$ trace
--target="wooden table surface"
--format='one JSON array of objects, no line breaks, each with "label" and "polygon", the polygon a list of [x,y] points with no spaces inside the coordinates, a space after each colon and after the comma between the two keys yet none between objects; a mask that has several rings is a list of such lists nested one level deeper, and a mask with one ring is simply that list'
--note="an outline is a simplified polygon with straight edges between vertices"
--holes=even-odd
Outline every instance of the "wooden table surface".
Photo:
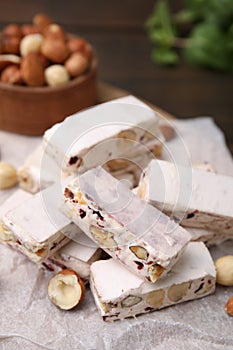
[{"label": "wooden table surface", "polygon": [[[225,133],[229,146],[233,152],[233,75],[198,69],[182,64],[175,68],[165,68],[159,67],[152,63],[150,59],[151,44],[146,35],[144,28],[145,21],[155,5],[155,0],[134,0],[116,1],[100,0],[96,1],[90,0],[71,0],[67,1],[59,0],[10,0],[0,2],[0,27],[12,22],[21,23],[29,23],[36,12],[44,12],[51,16],[56,22],[62,25],[69,31],[83,36],[92,43],[96,50],[99,61],[99,79],[130,92],[152,103],[179,118],[199,116],[212,116]],[[173,6],[179,6],[180,1],[174,1]]]}]

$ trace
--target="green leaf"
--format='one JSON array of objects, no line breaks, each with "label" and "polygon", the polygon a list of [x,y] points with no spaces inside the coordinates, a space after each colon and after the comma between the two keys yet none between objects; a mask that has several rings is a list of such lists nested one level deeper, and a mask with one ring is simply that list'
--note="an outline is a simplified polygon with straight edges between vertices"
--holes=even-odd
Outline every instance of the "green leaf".
[{"label": "green leaf", "polygon": [[230,53],[233,53],[233,23],[229,28],[228,32],[227,33],[227,47]]},{"label": "green leaf", "polygon": [[179,62],[179,58],[177,54],[172,50],[168,48],[164,47],[159,47],[161,48],[157,48],[153,49],[151,56],[152,60],[156,63],[163,65],[174,65],[178,63]]},{"label": "green leaf", "polygon": [[193,22],[194,21],[197,19],[196,13],[193,11],[188,9],[184,9],[178,12],[179,13],[174,14],[172,19],[175,24],[180,24],[180,25]]},{"label": "green leaf", "polygon": [[207,15],[206,17],[207,19],[208,13],[212,15],[212,17],[215,17],[215,21],[220,27],[225,28],[232,23],[233,19],[233,1],[231,0],[208,0],[207,2],[209,6],[208,7]]},{"label": "green leaf", "polygon": [[151,41],[161,46],[172,46],[172,45],[174,41],[174,36],[172,36],[163,29],[161,28],[162,29],[153,30],[155,31],[151,32],[149,36],[150,36]]},{"label": "green leaf", "polygon": [[160,16],[162,26],[165,31],[166,31],[168,35],[173,36],[174,36],[174,33],[172,25],[171,17],[169,7],[166,0],[162,0],[160,1],[159,1],[157,9],[158,13],[159,18]]},{"label": "green leaf", "polygon": [[195,26],[191,34],[188,47],[184,49],[184,53],[185,57],[189,62],[193,64],[205,66],[211,68],[221,70],[227,70],[229,67],[229,57],[227,49],[226,40],[224,35],[217,26],[206,23]]},{"label": "green leaf", "polygon": [[[233,0],[183,0],[183,9],[175,14],[171,14],[167,0],[158,0],[156,4],[153,12],[145,23],[147,32],[150,39],[156,46],[152,53],[152,59],[161,64],[175,64],[178,60],[178,56],[176,52],[172,51],[173,47],[183,48],[184,57],[189,62],[193,64],[223,71],[233,71]],[[184,27],[185,31],[181,32],[187,37],[179,37],[179,32]],[[192,24],[192,30],[187,33],[187,27],[189,31]]]},{"label": "green leaf", "polygon": [[191,11],[193,16],[195,19],[202,18],[205,16],[206,11],[206,7],[210,1],[211,0],[185,0],[184,3],[184,8],[187,10]]},{"label": "green leaf", "polygon": [[170,11],[166,0],[160,0],[155,7],[154,11],[151,16],[150,16],[146,22],[146,26],[147,32],[149,37],[152,42],[159,46],[172,46],[175,38],[175,31],[172,24],[171,19]]},{"label": "green leaf", "polygon": [[161,20],[159,16],[158,17],[157,13],[151,13],[153,14],[149,16],[145,23],[146,28],[149,32],[151,30],[153,31],[155,27],[159,27],[161,24]]}]

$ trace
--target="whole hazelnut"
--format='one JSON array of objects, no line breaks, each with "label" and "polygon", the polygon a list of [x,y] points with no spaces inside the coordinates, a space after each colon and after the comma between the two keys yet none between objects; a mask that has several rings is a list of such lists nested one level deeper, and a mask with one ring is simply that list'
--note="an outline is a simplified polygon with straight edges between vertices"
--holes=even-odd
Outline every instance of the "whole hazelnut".
[{"label": "whole hazelnut", "polygon": [[43,55],[40,53],[38,53],[38,56],[44,69],[48,67],[50,65],[50,61]]},{"label": "whole hazelnut", "polygon": [[68,47],[64,41],[62,40],[57,39],[55,40],[51,38],[45,38],[41,46],[41,52],[44,56],[50,60],[55,63],[63,63],[68,57],[70,53]]},{"label": "whole hazelnut", "polygon": [[30,52],[40,52],[41,45],[43,40],[43,36],[40,34],[29,34],[22,39],[20,43],[20,52],[21,56],[24,56]]},{"label": "whole hazelnut", "polygon": [[45,28],[45,29],[43,33],[46,39],[47,38],[53,39],[55,40],[57,39],[66,41],[67,37],[67,36],[64,30],[60,25],[54,23],[49,25]]},{"label": "whole hazelnut", "polygon": [[52,19],[45,14],[41,13],[36,14],[33,18],[33,24],[40,30],[38,31],[43,31],[45,27],[46,27],[52,23],[53,22]]},{"label": "whole hazelnut", "polygon": [[20,68],[15,65],[10,65],[4,69],[1,74],[1,81],[2,83],[15,84],[22,84],[22,77],[21,73]]},{"label": "whole hazelnut", "polygon": [[17,172],[14,166],[8,163],[4,162],[0,162],[0,189],[5,189],[10,188],[16,185],[18,181]]},{"label": "whole hazelnut", "polygon": [[215,266],[217,275],[216,278],[216,282],[219,284],[226,286],[233,286],[233,255],[228,255],[218,258],[215,262]]},{"label": "whole hazelnut", "polygon": [[64,269],[57,274],[52,278],[50,280],[48,284],[48,295],[51,301],[58,307],[63,310],[68,310],[72,309],[78,305],[84,297],[85,293],[85,287],[84,283],[80,277],[75,271],[68,269]]},{"label": "whole hazelnut", "polygon": [[93,56],[93,50],[91,46],[86,40],[82,38],[70,37],[67,44],[69,49],[71,53],[77,52],[82,53],[88,60],[90,62]]},{"label": "whole hazelnut", "polygon": [[68,46],[69,50],[73,53],[75,52],[79,52],[84,50],[87,43],[84,39],[80,38],[72,37],[70,37],[68,41]]},{"label": "whole hazelnut", "polygon": [[26,35],[39,33],[39,32],[38,28],[34,25],[28,24],[24,24],[26,25],[22,25],[21,28],[21,29],[23,36],[27,36]]},{"label": "whole hazelnut", "polygon": [[21,39],[17,37],[3,37],[2,41],[4,53],[13,54],[18,55],[19,53],[20,45],[20,41]]},{"label": "whole hazelnut", "polygon": [[82,52],[83,55],[87,57],[86,58],[90,61],[92,60],[93,56],[93,51],[92,46],[88,43],[87,43],[83,51]]},{"label": "whole hazelnut", "polygon": [[41,61],[38,53],[32,52],[30,52],[22,58],[21,69],[23,79],[25,83],[29,86],[35,87],[38,86],[43,86],[45,83],[44,72],[44,68]]},{"label": "whole hazelnut", "polygon": [[2,33],[3,37],[13,37],[22,38],[22,34],[23,36],[21,29],[19,25],[13,24],[9,24],[11,25],[8,25],[4,28]]},{"label": "whole hazelnut", "polygon": [[233,296],[231,296],[228,300],[226,304],[225,305],[225,309],[226,313],[230,316],[233,316]]},{"label": "whole hazelnut", "polygon": [[76,77],[84,73],[87,69],[89,65],[87,58],[82,54],[77,52],[75,52],[69,57],[65,63],[65,66],[68,72],[72,77]]},{"label": "whole hazelnut", "polygon": [[49,86],[57,86],[68,82],[69,80],[69,75],[65,67],[62,65],[54,64],[56,65],[52,65],[45,69],[45,77],[46,81]]},{"label": "whole hazelnut", "polygon": [[6,67],[9,65],[15,65],[19,66],[21,62],[21,57],[17,56],[18,55],[6,54],[1,54],[0,57],[0,71],[1,71]]}]

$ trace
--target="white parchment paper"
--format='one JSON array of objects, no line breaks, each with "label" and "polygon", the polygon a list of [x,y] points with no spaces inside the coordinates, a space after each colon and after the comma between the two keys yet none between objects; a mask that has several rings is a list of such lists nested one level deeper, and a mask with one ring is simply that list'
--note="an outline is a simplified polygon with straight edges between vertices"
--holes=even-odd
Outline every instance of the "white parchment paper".
[{"label": "white parchment paper", "polygon": [[[181,304],[135,318],[109,324],[102,321],[98,313],[89,290],[87,290],[86,296],[81,304],[75,310],[67,312],[59,310],[50,301],[47,296],[47,284],[51,275],[40,270],[24,256],[0,244],[0,350],[25,349],[35,350],[33,349],[106,350],[157,350],[165,350],[169,349],[185,350],[189,349],[198,350],[228,350],[233,349],[233,319],[225,314],[224,307],[227,300],[233,293],[233,287],[225,287],[217,286],[216,293],[211,296]],[[192,162],[209,161],[219,173],[233,175],[233,164],[231,156],[226,147],[223,134],[216,126],[211,118],[200,118],[183,121],[179,120],[174,122],[185,142],[191,155]],[[21,165],[26,156],[40,143],[40,138],[21,136],[0,131],[0,145],[1,159],[11,162],[17,166]],[[227,254],[233,254],[233,241],[229,241],[210,250],[214,258]],[[177,152],[176,138],[168,142],[173,152]],[[0,204],[12,191],[0,191]]]}]

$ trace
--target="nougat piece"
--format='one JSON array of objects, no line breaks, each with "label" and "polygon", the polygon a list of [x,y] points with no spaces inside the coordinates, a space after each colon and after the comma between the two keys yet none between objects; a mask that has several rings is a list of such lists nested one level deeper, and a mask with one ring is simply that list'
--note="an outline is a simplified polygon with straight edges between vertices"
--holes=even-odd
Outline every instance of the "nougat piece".
[{"label": "nougat piece", "polygon": [[185,166],[181,166],[166,161],[156,160],[152,160],[142,175],[139,186],[138,195],[156,207],[168,214],[172,214],[183,226],[200,228],[218,231],[228,234],[233,234],[233,208],[232,204],[233,192],[233,177],[223,175]]},{"label": "nougat piece", "polygon": [[159,118],[157,114],[149,108],[145,108],[136,105],[121,103],[104,103],[73,115],[67,118],[61,123],[56,124],[45,132],[43,142],[45,152],[65,171],[77,172],[82,173],[89,169],[105,163],[118,157],[122,156],[131,158],[139,154],[143,157],[145,151],[145,147],[154,143],[154,149],[158,144],[158,151],[161,155],[161,144],[164,139],[159,129],[158,122]]},{"label": "nougat piece", "polygon": [[[66,181],[67,178],[72,178],[72,172],[62,171],[54,161],[49,158],[41,144],[36,150],[32,152],[21,167],[19,168],[18,173],[19,184],[22,189],[30,193],[34,194],[50,186],[54,183],[60,181]],[[136,186],[140,178],[141,172],[149,163],[151,159],[160,156],[163,147],[157,142],[152,141],[145,145],[144,154],[128,155],[127,159],[123,158],[118,158],[108,161],[104,166],[104,168],[117,178],[128,178],[132,187]]]},{"label": "nougat piece", "polygon": [[65,173],[61,171],[56,163],[52,161],[45,152],[41,144],[27,157],[23,165],[19,168],[18,172],[19,184],[22,189],[30,193],[34,194],[40,191],[49,187],[55,183],[59,181],[65,181],[70,175],[69,173]]},{"label": "nougat piece", "polygon": [[128,270],[118,262],[112,259],[104,261],[102,260],[93,263],[91,267],[91,273],[90,284],[96,305],[104,321],[115,321],[145,313],[183,302],[200,298],[208,295],[214,292],[216,281],[216,274],[213,261],[208,250],[202,242],[190,242],[183,251],[180,259],[167,276],[152,284],[145,281]]},{"label": "nougat piece", "polygon": [[8,241],[13,239],[12,232],[5,227],[2,218],[6,213],[19,205],[23,203],[25,204],[28,199],[32,197],[33,196],[29,193],[21,189],[17,189],[14,193],[7,198],[0,207],[0,242]]},{"label": "nougat piece", "polygon": [[44,155],[44,153],[42,145],[39,145],[25,160],[24,164],[19,168],[18,172],[19,184],[21,188],[30,193],[36,193],[45,188],[48,187],[54,183],[54,171],[56,174],[56,165],[52,164],[52,166],[47,169],[45,173],[45,170],[42,178],[40,170],[41,164],[42,159]]},{"label": "nougat piece", "polygon": [[118,260],[134,272],[151,282],[155,282],[159,277],[165,275],[173,266],[179,258],[180,254],[190,239],[190,234],[185,230],[160,211],[134,195],[127,186],[113,177],[99,166],[97,168],[90,170],[74,180],[65,187],[64,192],[64,196],[65,204],[63,209],[67,216],[74,222],[92,239],[113,258]]},{"label": "nougat piece", "polygon": [[205,243],[207,247],[211,247],[215,245],[219,245],[220,244],[227,240],[232,240],[233,238],[233,234],[219,231],[213,231],[205,229],[197,228],[186,228],[191,235],[191,241],[200,241]]},{"label": "nougat piece", "polygon": [[81,230],[77,226],[70,222],[64,214],[60,211],[59,206],[62,192],[60,186],[56,184],[32,196],[26,202],[19,205],[6,213],[2,218],[3,223],[2,227],[5,237],[9,237],[4,241],[12,247],[20,251],[33,261],[38,263],[46,259],[57,250],[67,243],[74,234],[77,238],[81,234]]},{"label": "nougat piece", "polygon": [[[50,271],[57,272],[64,268],[72,269],[78,273],[85,281],[89,281],[90,269],[90,264],[95,261],[99,259],[103,254],[102,250],[98,246],[76,227],[74,225],[75,233],[80,231],[77,242],[71,241],[57,251],[45,261],[38,265]],[[17,189],[0,207],[0,242],[3,243],[9,244],[14,248],[18,247],[19,242],[15,242],[15,238],[11,230],[7,229],[1,219],[5,215],[11,210],[15,208],[20,205],[27,206],[27,200],[34,197],[33,195],[21,189]]]},{"label": "nougat piece", "polygon": [[85,281],[89,281],[90,273],[90,265],[101,258],[103,251],[92,241],[84,234],[81,234],[78,242],[71,241],[57,251],[45,261],[41,263],[42,267],[50,271],[57,273],[63,269],[69,269],[73,270]]},{"label": "nougat piece", "polygon": [[[124,180],[128,181],[128,188],[132,188],[138,185],[140,178],[141,174],[145,167],[149,164],[151,160],[155,158],[155,155],[153,147],[152,148],[148,147],[143,155],[139,155],[130,159],[119,158],[109,161],[105,164],[104,164],[103,168],[110,173],[119,180]],[[157,145],[156,148],[157,150]]]}]

